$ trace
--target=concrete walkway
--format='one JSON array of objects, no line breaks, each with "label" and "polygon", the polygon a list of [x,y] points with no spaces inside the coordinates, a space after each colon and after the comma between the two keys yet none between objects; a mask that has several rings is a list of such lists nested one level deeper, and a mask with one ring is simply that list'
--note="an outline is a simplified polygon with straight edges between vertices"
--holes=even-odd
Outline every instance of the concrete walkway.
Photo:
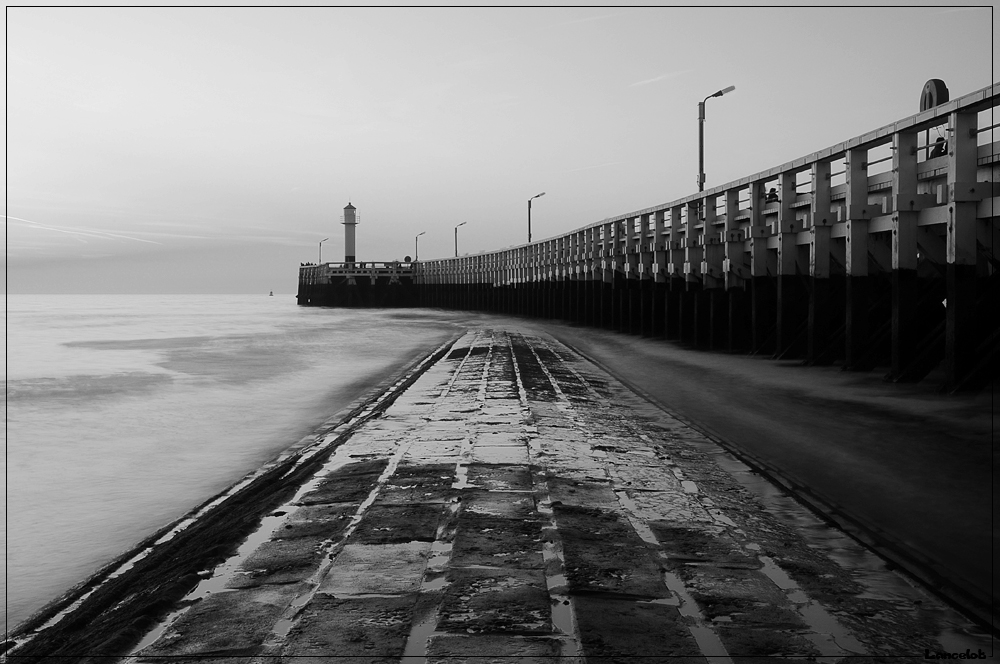
[{"label": "concrete walkway", "polygon": [[[918,662],[929,652],[977,652],[990,647],[965,620],[891,571],[852,540],[827,527],[699,433],[638,396],[550,336],[507,325],[469,331],[381,411],[320,435],[315,445],[338,444],[333,454],[284,504],[264,515],[256,532],[225,563],[203,573],[201,582],[135,647],[126,661],[141,664],[197,659],[201,663],[268,664],[284,661],[348,664],[465,662],[497,664],[551,661],[609,663],[640,655],[644,662],[751,662],[764,657],[834,661],[850,656],[890,656]],[[143,586],[148,572],[131,580],[123,567],[121,604]],[[46,634],[43,630],[24,651],[43,652]],[[71,609],[51,623],[81,624]],[[303,462],[280,466],[285,477]]]},{"label": "concrete walkway", "polygon": [[994,449],[995,408],[989,391],[976,394],[944,395],[928,384],[895,384],[883,382],[881,372],[863,373],[842,372],[838,367],[804,367],[798,362],[778,362],[765,358],[702,352],[659,341],[597,330],[552,324],[543,328],[608,368],[632,387],[726,443],[785,481],[799,495],[811,499],[889,557],[922,578],[986,623],[995,620],[995,598],[1000,592],[1000,578],[993,571],[1000,539],[993,520],[1000,507],[1000,494],[992,489],[999,460]]},{"label": "concrete walkway", "polygon": [[138,663],[198,655],[201,662],[265,662],[278,655],[318,662],[460,661],[519,662],[564,657],[601,661],[640,655],[648,662],[721,660],[778,655],[804,658],[879,654],[921,659],[925,652],[970,646],[953,632],[948,611],[886,571],[845,569],[766,508],[735,476],[748,471],[696,432],[627,391],[601,371],[551,338],[481,329],[464,336],[378,418],[360,427],[288,505],[270,515],[257,539],[202,583],[182,610],[135,649]]}]

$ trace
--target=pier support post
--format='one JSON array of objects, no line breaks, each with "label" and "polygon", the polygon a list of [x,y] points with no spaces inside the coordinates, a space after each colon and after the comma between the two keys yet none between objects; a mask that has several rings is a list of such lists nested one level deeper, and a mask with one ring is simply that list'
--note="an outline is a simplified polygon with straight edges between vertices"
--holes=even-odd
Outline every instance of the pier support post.
[{"label": "pier support post", "polygon": [[711,340],[711,307],[712,303],[711,296],[711,289],[707,288],[702,284],[689,284],[689,288],[694,285],[697,290],[693,293],[694,311],[692,338],[696,348],[710,348]]},{"label": "pier support post", "polygon": [[549,319],[553,317],[552,308],[553,281],[547,277],[540,277],[536,283],[537,287],[539,308],[536,317],[544,319]]},{"label": "pier support post", "polygon": [[782,274],[776,278],[776,322],[775,355],[786,359],[798,356],[798,348],[797,339],[801,321],[801,313],[808,313],[808,306],[804,299],[800,279],[797,275]]},{"label": "pier support post", "polygon": [[976,362],[976,347],[978,343],[975,332],[975,311],[977,300],[977,282],[975,265],[956,263],[949,263],[946,267],[946,288],[947,292],[946,311],[945,360],[944,366],[946,386],[953,389],[961,385]]},{"label": "pier support post", "polygon": [[640,278],[636,280],[636,326],[633,333],[643,337],[647,336],[647,305],[646,301],[647,287],[646,280]]},{"label": "pier support post", "polygon": [[583,322],[588,326],[599,327],[597,316],[597,302],[598,298],[597,289],[597,284],[592,267],[588,266],[587,271],[584,275],[585,279],[583,286],[584,288],[584,306],[583,310],[584,318]]},{"label": "pier support post", "polygon": [[774,275],[777,271],[776,261],[767,247],[768,230],[763,221],[762,211],[764,204],[763,182],[757,181],[750,184],[751,201],[750,238],[750,288],[751,352],[755,354],[762,353],[771,354],[774,350],[774,331],[776,320]]},{"label": "pier support post", "polygon": [[813,196],[810,207],[810,222],[809,265],[806,361],[810,364],[829,364],[831,360],[826,352],[830,342],[830,330],[832,325],[830,271],[832,246],[831,241],[832,226],[836,221],[831,205],[831,173],[830,162],[822,161],[812,165]]},{"label": "pier support post", "polygon": [[[552,284],[550,279],[544,276],[537,276],[534,284],[535,288],[535,298],[536,304],[534,318],[546,319],[551,318],[551,308],[550,303],[551,297],[551,288]],[[538,273],[542,272],[539,268]]]},{"label": "pier support post", "polygon": [[709,313],[709,336],[708,345],[711,350],[725,350],[728,346],[728,292],[722,288],[713,288],[708,291],[710,312]]},{"label": "pier support post", "polygon": [[557,274],[554,270],[553,275],[549,281],[549,300],[550,304],[549,311],[549,317],[555,320],[563,320],[564,298],[565,294],[563,290],[563,284],[561,276]]},{"label": "pier support post", "polygon": [[686,282],[680,298],[679,317],[679,337],[682,342],[689,343],[697,345],[696,333],[697,329],[698,301],[698,296],[701,290],[701,284],[690,282]]},{"label": "pier support post", "polygon": [[628,278],[629,310],[628,332],[633,335],[637,334],[642,335],[641,318],[641,281],[637,278]]},{"label": "pier support post", "polygon": [[681,296],[683,292],[683,282],[679,277],[672,276],[668,276],[664,291],[664,302],[663,306],[664,316],[664,337],[669,340],[675,340],[680,339],[681,300]]},{"label": "pier support post", "polygon": [[572,313],[574,302],[571,289],[572,285],[567,274],[560,274],[557,281],[557,318],[562,321],[567,322],[572,321]]},{"label": "pier support post", "polygon": [[916,359],[916,344],[923,327],[916,315],[918,299],[917,260],[917,219],[921,201],[917,194],[917,136],[915,132],[899,132],[893,136],[893,206],[891,252],[892,284],[891,343],[891,361],[890,378],[897,380],[902,378],[905,371]]},{"label": "pier support post", "polygon": [[619,332],[624,333],[629,333],[628,321],[629,307],[629,291],[630,281],[624,277],[620,277],[616,270],[614,279],[615,299],[615,322],[614,329]]},{"label": "pier support post", "polygon": [[655,290],[655,280],[647,278],[640,281],[640,310],[641,314],[640,333],[642,337],[650,337],[654,335],[653,329],[654,325],[655,300],[654,296]]},{"label": "pier support post", "polygon": [[872,368],[864,363],[865,350],[868,337],[868,312],[869,276],[851,276],[846,279],[845,360],[845,370],[866,370]]},{"label": "pier support post", "polygon": [[577,310],[578,304],[577,285],[575,280],[568,272],[564,274],[561,280],[564,302],[562,319],[566,322],[572,323],[577,322]]},{"label": "pier support post", "polygon": [[605,274],[606,270],[602,269],[599,274],[600,279],[597,283],[597,298],[595,302],[597,306],[597,327],[604,329],[611,327],[611,284],[608,283]]},{"label": "pier support post", "polygon": [[729,352],[745,352],[750,348],[751,336],[751,330],[749,313],[747,286],[728,288],[727,293],[728,315],[727,348]]},{"label": "pier support post", "polygon": [[577,283],[567,272],[561,280],[564,297],[563,320],[570,323],[577,322],[577,308],[578,306]]},{"label": "pier support post", "polygon": [[977,286],[976,264],[977,260],[977,237],[976,198],[969,194],[976,185],[977,155],[977,113],[951,113],[949,120],[949,136],[948,201],[949,217],[947,231],[945,366],[946,382],[951,389],[961,388],[976,362],[976,350],[980,340],[976,328]]},{"label": "pier support post", "polygon": [[608,302],[608,308],[607,306],[608,315],[605,327],[614,331],[619,331],[619,325],[620,319],[619,314],[620,302],[620,295],[616,277],[612,271],[610,283],[607,284]]},{"label": "pier support post", "polygon": [[751,266],[751,283],[750,296],[752,335],[752,352],[771,354],[774,350],[774,328],[777,317],[775,309],[776,289],[773,277],[769,275],[768,254],[765,237],[755,237],[750,240]]},{"label": "pier support post", "polygon": [[651,281],[650,294],[650,335],[654,338],[661,338],[664,334],[664,314],[663,310],[666,296],[664,283],[657,281]]},{"label": "pier support post", "polygon": [[829,340],[831,317],[830,313],[831,305],[830,279],[821,277],[809,277],[809,293],[806,360],[810,364],[826,364],[830,362],[822,360],[823,354],[827,347]]},{"label": "pier support post", "polygon": [[[731,352],[745,351],[749,344],[750,328],[747,314],[746,293],[747,278],[750,274],[745,265],[745,233],[740,224],[741,213],[740,198],[743,186],[727,190],[725,198],[726,219],[723,251],[724,255],[722,281],[726,294],[726,351]],[[752,197],[752,186],[748,191]]]},{"label": "pier support post", "polygon": [[630,332],[629,323],[629,319],[630,309],[629,304],[631,280],[627,279],[624,275],[615,270],[614,275],[614,286],[616,298],[615,319],[614,329],[619,332],[626,333]]},{"label": "pier support post", "polygon": [[845,255],[846,282],[845,323],[845,370],[867,370],[871,368],[865,356],[869,335],[868,315],[869,297],[868,247],[869,243],[868,220],[875,211],[868,205],[867,178],[867,150],[861,149],[847,150],[845,157],[846,192]]},{"label": "pier support post", "polygon": [[918,295],[918,283],[916,269],[892,269],[892,295],[891,364],[890,377],[899,380],[905,369],[915,360],[917,336],[921,327],[916,319]]},{"label": "pier support post", "polygon": [[775,356],[791,359],[800,355],[799,332],[806,317],[808,308],[803,286],[798,275],[803,271],[799,269],[799,248],[796,244],[796,222],[794,210],[791,206],[796,196],[796,178],[793,172],[785,172],[780,175],[781,195],[778,214],[777,243],[776,318]]},{"label": "pier support post", "polygon": [[774,332],[776,317],[775,305],[776,295],[776,289],[773,277],[763,276],[754,276],[751,283],[751,310],[753,333],[753,353],[773,354],[774,350]]},{"label": "pier support post", "polygon": [[571,283],[574,296],[573,319],[571,321],[577,324],[585,324],[585,308],[586,304],[585,297],[585,287],[586,283],[583,276],[577,267],[577,271],[573,277]]},{"label": "pier support post", "polygon": [[588,326],[596,327],[600,328],[599,311],[600,294],[598,290],[600,285],[596,277],[596,273],[592,265],[588,267],[587,278],[585,286],[586,290],[586,304],[585,311],[586,317],[585,321]]}]

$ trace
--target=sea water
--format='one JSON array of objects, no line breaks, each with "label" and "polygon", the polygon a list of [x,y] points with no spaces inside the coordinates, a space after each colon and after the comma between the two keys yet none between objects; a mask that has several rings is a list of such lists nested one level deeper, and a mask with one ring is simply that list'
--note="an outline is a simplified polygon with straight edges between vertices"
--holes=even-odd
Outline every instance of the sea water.
[{"label": "sea water", "polygon": [[463,315],[430,310],[355,310],[298,307],[291,296],[190,295],[8,295],[6,300],[5,431],[5,632],[145,537],[257,468],[406,365],[446,341],[463,326]]}]

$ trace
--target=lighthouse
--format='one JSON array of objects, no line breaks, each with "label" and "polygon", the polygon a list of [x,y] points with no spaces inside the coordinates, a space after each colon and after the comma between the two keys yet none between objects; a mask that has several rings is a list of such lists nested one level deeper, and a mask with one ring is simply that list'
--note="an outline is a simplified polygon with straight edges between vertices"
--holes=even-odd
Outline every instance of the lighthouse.
[{"label": "lighthouse", "polygon": [[[356,252],[356,230],[360,217],[354,205],[349,202],[343,209],[343,214],[340,220],[344,227],[344,262],[323,262],[322,255],[318,264],[304,263],[300,265],[299,282],[297,300],[300,305],[357,307],[388,306],[412,306],[416,304],[414,282],[415,267],[408,257],[405,262],[397,260],[373,261],[370,256],[360,263]],[[323,242],[331,238],[325,238],[319,242],[321,251]]]},{"label": "lighthouse", "polygon": [[343,223],[345,227],[345,262],[352,263],[356,261],[355,238],[357,221],[356,214],[356,208],[350,203],[344,208]]}]

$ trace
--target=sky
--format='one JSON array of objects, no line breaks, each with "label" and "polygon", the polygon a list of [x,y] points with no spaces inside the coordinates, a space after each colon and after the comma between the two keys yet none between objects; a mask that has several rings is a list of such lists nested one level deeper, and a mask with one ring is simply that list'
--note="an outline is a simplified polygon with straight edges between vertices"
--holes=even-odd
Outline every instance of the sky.
[{"label": "sky", "polygon": [[954,99],[992,84],[994,14],[989,7],[664,8],[6,8],[6,293],[295,293],[299,263],[322,259],[344,260],[343,207],[357,206],[357,260],[398,260],[414,253],[417,233],[421,260],[454,255],[457,224],[459,253],[477,253],[526,243],[528,198],[546,192],[532,203],[532,239],[545,239],[613,216],[678,199],[697,191],[697,103],[719,89],[735,84],[735,92],[708,101],[705,146],[707,188],[762,171],[915,114],[925,81],[942,78]]}]

